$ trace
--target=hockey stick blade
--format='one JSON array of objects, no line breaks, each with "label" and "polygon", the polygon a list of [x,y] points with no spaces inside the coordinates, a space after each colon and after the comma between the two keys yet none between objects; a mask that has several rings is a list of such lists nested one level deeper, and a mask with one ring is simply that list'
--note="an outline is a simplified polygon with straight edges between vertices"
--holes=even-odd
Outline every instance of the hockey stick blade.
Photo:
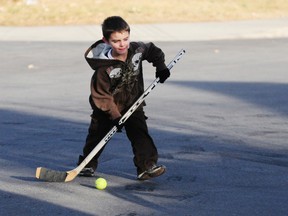
[{"label": "hockey stick blade", "polygon": [[66,172],[58,171],[49,169],[42,167],[38,167],[36,170],[36,178],[37,178],[44,181],[51,182],[65,182],[72,181],[78,174],[79,173],[75,170],[73,170]]},{"label": "hockey stick blade", "polygon": [[[92,159],[108,142],[113,136],[117,131],[117,127],[115,125],[106,135],[96,146],[88,155],[75,169],[65,172],[58,171],[47,169],[42,167],[38,167],[36,170],[36,178],[40,179],[41,180],[52,182],[65,182],[72,181],[80,172]],[[150,85],[138,99],[122,117],[119,122],[120,125],[125,123],[125,122],[142,103],[144,100],[149,94],[156,86],[159,82],[159,77],[153,81]],[[169,70],[178,62],[180,58],[184,55],[185,51],[186,50],[182,49],[167,66]]]},{"label": "hockey stick blade", "polygon": [[38,167],[36,170],[36,178],[46,181],[53,182],[65,182],[66,176],[67,178],[67,174],[68,173],[59,171],[51,170],[42,167]]}]

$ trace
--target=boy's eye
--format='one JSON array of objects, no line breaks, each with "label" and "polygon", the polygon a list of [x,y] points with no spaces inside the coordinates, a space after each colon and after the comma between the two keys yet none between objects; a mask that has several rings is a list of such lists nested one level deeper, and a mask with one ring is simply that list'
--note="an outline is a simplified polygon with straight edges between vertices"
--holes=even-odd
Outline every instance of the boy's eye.
[{"label": "boy's eye", "polygon": [[119,43],[121,41],[119,40],[112,40],[112,43]]}]

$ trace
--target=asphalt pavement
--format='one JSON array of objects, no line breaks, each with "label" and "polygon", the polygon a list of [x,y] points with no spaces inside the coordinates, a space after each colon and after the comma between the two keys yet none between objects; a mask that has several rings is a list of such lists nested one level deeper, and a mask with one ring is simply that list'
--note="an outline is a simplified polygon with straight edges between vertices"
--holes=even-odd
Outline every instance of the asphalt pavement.
[{"label": "asphalt pavement", "polygon": [[[167,62],[183,47],[187,52],[173,68],[171,76],[163,85],[159,85],[147,96],[145,111],[150,133],[158,147],[159,163],[167,165],[167,171],[163,176],[144,182],[137,181],[130,144],[124,133],[117,133],[111,140],[101,156],[95,178],[78,178],[68,183],[52,183],[40,181],[35,178],[35,171],[38,166],[61,171],[67,171],[75,168],[78,157],[82,150],[90,120],[91,109],[88,102],[90,78],[93,72],[86,62],[83,55],[88,46],[101,37],[100,26],[4,27],[0,27],[0,200],[0,215],[42,216],[55,215],[164,216],[168,215],[203,216],[257,216],[286,215],[288,211],[288,181],[287,177],[288,161],[288,102],[287,98],[288,86],[287,70],[288,66],[288,18],[273,20],[172,24],[132,25],[132,40],[154,41],[165,51]],[[145,83],[150,84],[155,78],[154,68],[145,61]],[[108,182],[108,187],[103,191],[95,189],[94,184],[96,177],[104,177]]]}]

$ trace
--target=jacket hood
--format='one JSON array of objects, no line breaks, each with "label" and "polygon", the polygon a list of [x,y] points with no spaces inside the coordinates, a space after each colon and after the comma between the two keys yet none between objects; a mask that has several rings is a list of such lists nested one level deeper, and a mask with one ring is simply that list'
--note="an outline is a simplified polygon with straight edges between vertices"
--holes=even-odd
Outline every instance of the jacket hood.
[{"label": "jacket hood", "polygon": [[119,61],[109,59],[107,56],[108,51],[111,49],[111,46],[107,44],[102,40],[99,40],[90,46],[87,50],[84,55],[86,60],[90,66],[93,70],[97,70],[100,67],[108,66],[112,66],[115,64],[119,64]]}]

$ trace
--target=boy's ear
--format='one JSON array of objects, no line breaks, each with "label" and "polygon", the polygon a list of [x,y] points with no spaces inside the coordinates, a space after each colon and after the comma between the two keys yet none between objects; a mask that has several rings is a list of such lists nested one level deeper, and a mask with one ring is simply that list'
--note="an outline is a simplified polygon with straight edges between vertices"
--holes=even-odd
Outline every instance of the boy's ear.
[{"label": "boy's ear", "polygon": [[102,39],[106,44],[109,44],[108,40],[103,36]]}]

